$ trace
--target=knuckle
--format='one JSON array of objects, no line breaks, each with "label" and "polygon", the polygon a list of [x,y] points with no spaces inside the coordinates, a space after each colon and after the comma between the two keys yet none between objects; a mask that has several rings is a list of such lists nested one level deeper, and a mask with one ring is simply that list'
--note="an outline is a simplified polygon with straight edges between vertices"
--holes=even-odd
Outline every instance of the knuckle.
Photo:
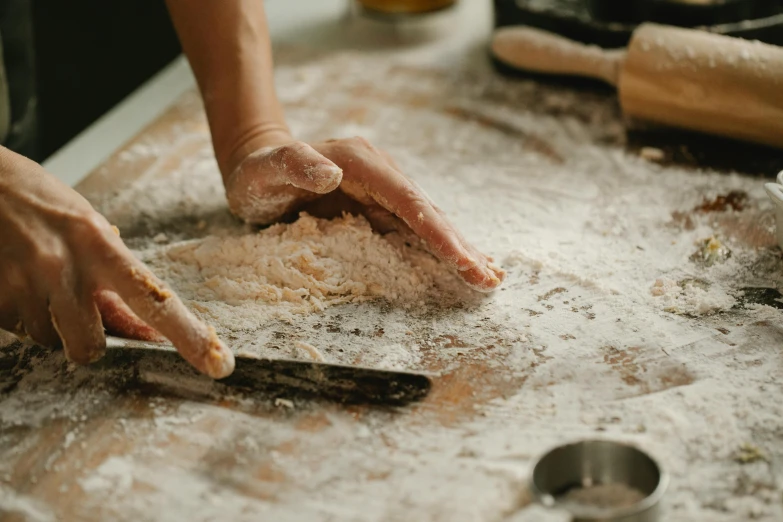
[{"label": "knuckle", "polygon": [[117,243],[117,234],[106,219],[97,212],[90,212],[79,216],[73,220],[71,228],[71,237],[75,240],[77,245],[88,245],[101,251],[106,248],[110,248]]},{"label": "knuckle", "polygon": [[51,241],[41,244],[36,244],[30,252],[30,265],[31,269],[30,273],[39,274],[44,280],[54,284],[59,284],[66,269],[67,260],[63,246],[59,241]]},{"label": "knuckle", "polygon": [[286,154],[291,154],[300,153],[309,148],[307,144],[303,142],[297,141],[281,146],[278,150]]},{"label": "knuckle", "polygon": [[66,263],[64,256],[57,252],[45,251],[38,251],[34,262],[40,272],[50,279],[59,281],[65,269]]},{"label": "knuckle", "polygon": [[77,221],[77,225],[80,230],[81,231],[93,237],[103,237],[113,232],[107,220],[102,216],[96,212],[90,212],[80,217]]},{"label": "knuckle", "polygon": [[98,237],[108,233],[112,232],[111,227],[106,219],[98,213],[90,209],[89,211],[81,210],[72,214],[67,216],[63,221],[62,230],[66,237],[70,239],[75,238],[80,242]]},{"label": "knuckle", "polygon": [[273,159],[280,161],[283,161],[289,158],[299,156],[305,153],[309,146],[302,142],[294,142],[282,146],[275,150],[272,154]]},{"label": "knuckle", "polygon": [[270,153],[269,162],[272,167],[280,171],[285,171],[288,167],[293,166],[291,162],[307,154],[308,145],[302,142],[294,142],[279,147]]},{"label": "knuckle", "polygon": [[361,136],[354,136],[346,140],[350,145],[357,148],[368,149],[373,149],[372,144],[365,138]]},{"label": "knuckle", "polygon": [[427,203],[426,199],[417,188],[409,183],[405,183],[400,187],[399,192],[400,196],[404,198],[410,204],[418,206],[423,206]]}]

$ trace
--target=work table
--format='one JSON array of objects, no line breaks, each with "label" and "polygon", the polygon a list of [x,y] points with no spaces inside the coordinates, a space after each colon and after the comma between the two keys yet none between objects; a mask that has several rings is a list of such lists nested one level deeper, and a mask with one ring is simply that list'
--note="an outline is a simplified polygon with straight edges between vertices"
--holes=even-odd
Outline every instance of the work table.
[{"label": "work table", "polygon": [[[270,316],[257,328],[232,331],[229,343],[289,344],[295,339],[325,348],[326,359],[345,363],[348,356],[437,373],[431,394],[420,403],[396,409],[251,395],[197,398],[125,386],[110,369],[68,369],[61,355],[13,345],[0,360],[0,373],[25,352],[36,356],[21,380],[0,396],[0,508],[31,520],[449,520],[566,520],[529,504],[525,483],[534,458],[556,444],[587,438],[607,438],[634,443],[657,457],[673,479],[665,503],[664,521],[778,520],[781,516],[781,357],[781,307],[772,290],[780,283],[783,264],[774,236],[774,218],[760,178],[728,171],[720,161],[676,134],[626,134],[613,93],[601,89],[528,79],[506,79],[494,73],[486,57],[489,10],[475,1],[455,12],[464,33],[395,49],[317,50],[280,41],[276,77],[292,130],[304,140],[360,134],[391,153],[476,246],[494,256],[509,273],[502,289],[487,297],[456,289],[450,302],[407,309],[380,302],[339,305],[284,321]],[[120,229],[127,244],[141,253],[156,241],[173,244],[219,234],[255,234],[231,218],[224,203],[202,107],[192,84],[174,82],[181,91],[155,120],[95,167],[76,187]],[[748,160],[747,174],[774,174],[775,154]],[[64,152],[49,165],[58,172],[75,166]],[[661,159],[644,159],[643,146],[661,147]],[[410,357],[393,361],[382,356],[393,348]],[[339,32],[349,21],[337,19],[323,31]],[[712,239],[720,244],[718,257],[704,247]],[[397,30],[388,40],[407,41]]]}]

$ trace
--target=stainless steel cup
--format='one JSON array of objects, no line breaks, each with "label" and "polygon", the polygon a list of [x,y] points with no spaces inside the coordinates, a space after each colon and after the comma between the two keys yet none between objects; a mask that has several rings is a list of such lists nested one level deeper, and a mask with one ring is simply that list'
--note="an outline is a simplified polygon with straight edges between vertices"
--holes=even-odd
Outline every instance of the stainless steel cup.
[{"label": "stainless steel cup", "polygon": [[[534,467],[530,483],[531,493],[544,506],[564,509],[572,515],[573,522],[657,522],[659,518],[659,505],[668,484],[668,476],[654,459],[635,447],[617,442],[601,440],[588,440],[557,447],[541,457]],[[606,506],[592,505],[563,501],[569,491],[590,486],[603,486],[616,484],[627,486],[638,491],[644,497],[629,505]]]}]

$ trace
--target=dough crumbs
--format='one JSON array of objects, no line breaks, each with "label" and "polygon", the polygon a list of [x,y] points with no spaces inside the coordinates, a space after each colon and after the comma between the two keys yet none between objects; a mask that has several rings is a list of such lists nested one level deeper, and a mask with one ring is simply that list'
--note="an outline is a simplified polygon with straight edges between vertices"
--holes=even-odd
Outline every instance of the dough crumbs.
[{"label": "dough crumbs", "polygon": [[307,353],[313,360],[321,362],[325,361],[324,357],[317,348],[310,344],[303,341],[295,340],[293,344],[298,348]]},{"label": "dough crumbs", "polygon": [[585,508],[596,508],[600,509],[613,508],[626,508],[634,505],[642,501],[647,496],[636,488],[620,483],[612,483],[571,489],[568,493],[559,498],[559,505],[563,507],[571,506]]},{"label": "dough crumbs", "polygon": [[340,219],[324,220],[302,213],[297,221],[291,224],[278,224],[255,233],[232,237],[209,236],[201,239],[177,243],[148,251],[145,260],[201,318],[223,325],[233,324],[234,328],[251,328],[270,318],[293,320],[293,315],[317,312],[334,305],[383,299],[405,308],[424,303],[438,280],[451,277],[446,268],[427,259],[428,254],[394,244],[392,238],[375,234],[365,217],[344,214]]},{"label": "dough crumbs", "polygon": [[154,282],[148,274],[142,273],[135,268],[131,268],[130,274],[133,279],[140,283],[142,287],[148,291],[148,295],[152,297],[157,302],[163,302],[169,299],[173,295],[167,290],[162,288]]},{"label": "dough crumbs", "polygon": [[713,314],[731,309],[738,302],[722,285],[710,283],[706,281],[697,279],[684,279],[677,281],[663,277],[656,280],[650,289],[650,293],[660,304],[665,312],[689,316],[701,316]]},{"label": "dough crumbs", "polygon": [[663,150],[653,147],[643,147],[639,152],[640,157],[646,160],[651,161],[657,162],[665,159],[665,153]]}]

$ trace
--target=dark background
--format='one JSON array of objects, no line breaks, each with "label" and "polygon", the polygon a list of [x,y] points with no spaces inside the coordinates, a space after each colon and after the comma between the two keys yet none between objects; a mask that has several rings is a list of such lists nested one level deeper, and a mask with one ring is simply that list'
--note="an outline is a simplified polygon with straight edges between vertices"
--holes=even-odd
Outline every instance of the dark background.
[{"label": "dark background", "polygon": [[34,90],[37,97],[36,123],[25,141],[24,151],[38,161],[42,161],[101,116],[174,59],[181,51],[163,0],[0,0],[0,3],[23,4],[17,11],[27,10],[31,29],[32,69]]}]

